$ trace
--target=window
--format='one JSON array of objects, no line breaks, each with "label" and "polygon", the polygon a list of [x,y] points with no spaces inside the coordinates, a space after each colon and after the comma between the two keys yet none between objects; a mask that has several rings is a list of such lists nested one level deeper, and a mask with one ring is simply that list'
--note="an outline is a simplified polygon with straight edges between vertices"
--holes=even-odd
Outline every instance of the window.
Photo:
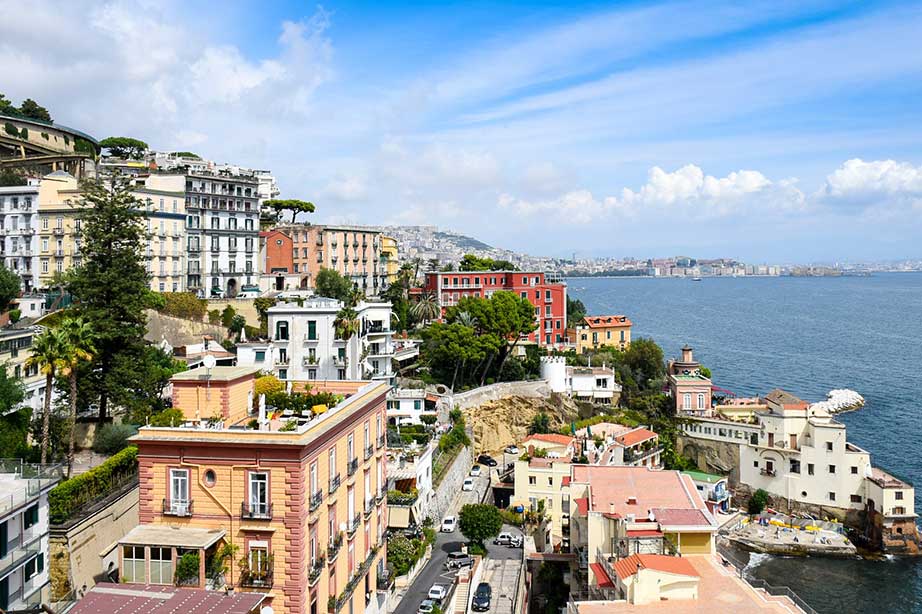
[{"label": "window", "polygon": [[800,461],[795,459],[790,459],[790,473],[801,474],[801,466]]},{"label": "window", "polygon": [[279,369],[278,371],[278,375],[279,379],[283,380],[287,380],[287,369]]},{"label": "window", "polygon": [[158,547],[154,546],[150,548],[150,584],[173,584],[173,574],[172,547]]},{"label": "window", "polygon": [[317,340],[316,320],[308,320],[308,329],[307,336],[308,340]]},{"label": "window", "polygon": [[753,466],[754,468],[758,468],[759,466],[759,462],[757,461],[753,461]]},{"label": "window", "polygon": [[851,474],[856,475],[858,474],[858,467],[856,466],[851,466],[850,471],[851,469]]},{"label": "window", "polygon": [[834,465],[829,465],[828,468],[828,473],[833,474],[837,473],[836,472],[836,466]]},{"label": "window", "polygon": [[122,578],[125,582],[132,583],[146,583],[146,577],[144,551],[144,547],[140,546],[123,546],[123,563],[121,571]]},{"label": "window", "polygon": [[808,475],[814,475],[814,464],[810,463],[807,465],[807,469]]},{"label": "window", "polygon": [[251,541],[249,547],[249,560],[250,572],[253,576],[260,577],[265,577],[269,570],[269,560],[268,543],[264,541]]},{"label": "window", "polygon": [[856,495],[852,494],[854,495],[850,495],[850,502],[853,503],[860,503],[862,502],[862,498],[860,495]]},{"label": "window", "polygon": [[289,329],[287,321],[280,321],[276,323],[276,340],[289,340]]},{"label": "window", "polygon": [[691,409],[691,394],[689,393],[684,393],[683,396],[683,408],[686,409]]},{"label": "window", "polygon": [[204,481],[205,485],[209,487],[213,487],[216,483],[216,475],[213,469],[207,469],[204,474]]},{"label": "window", "polygon": [[318,467],[317,462],[311,463],[309,472],[310,478],[310,494],[313,495],[319,492],[318,489],[319,482],[318,481]]},{"label": "window", "polygon": [[266,353],[265,350],[256,350],[255,353],[255,361],[258,362],[264,362]]},{"label": "window", "polygon": [[548,484],[549,486],[553,486],[553,477],[548,477]]},{"label": "window", "polygon": [[[892,509],[893,516],[894,515],[905,515],[906,511],[905,507],[901,506],[897,506]],[[899,533],[899,528],[898,531]]]},{"label": "window", "polygon": [[895,500],[903,500],[903,495],[904,495],[903,491],[896,491],[895,490],[894,495]]},{"label": "window", "polygon": [[189,505],[189,472],[185,469],[170,469],[170,508],[173,513],[186,513]]},{"label": "window", "polygon": [[250,513],[256,515],[268,515],[269,496],[268,487],[269,481],[269,477],[268,473],[262,472],[251,472],[249,475],[249,497]]},{"label": "window", "polygon": [[347,459],[351,462],[355,458],[354,447],[354,434],[350,433],[347,439]]},{"label": "window", "polygon": [[529,484],[532,485],[536,485],[536,477],[534,476],[529,476]]},{"label": "window", "polygon": [[308,380],[316,380],[317,378],[317,370],[312,368],[308,370]]},{"label": "window", "polygon": [[826,442],[825,443],[827,452],[828,451],[832,451],[833,449],[833,442],[829,441],[828,441]]},{"label": "window", "polygon": [[829,492],[828,495],[828,500],[831,501],[835,501],[836,499],[836,493],[834,492]]},{"label": "window", "polygon": [[329,463],[328,470],[329,468],[329,475],[331,479],[335,478],[337,474],[336,465],[336,448],[330,448],[328,455]]},{"label": "window", "polygon": [[23,515],[23,519],[24,529],[29,529],[34,526],[38,524],[39,518],[39,509],[38,505],[33,505],[25,511]]},{"label": "window", "polygon": [[345,380],[346,378],[346,370],[341,368],[342,369],[338,369],[337,376],[339,380]]},{"label": "window", "polygon": [[697,398],[697,408],[700,409],[705,409],[705,394],[701,393],[698,393]]},{"label": "window", "polygon": [[29,580],[40,573],[44,570],[44,554],[39,552],[39,555],[26,563],[23,569],[24,576],[24,580],[28,581]]}]

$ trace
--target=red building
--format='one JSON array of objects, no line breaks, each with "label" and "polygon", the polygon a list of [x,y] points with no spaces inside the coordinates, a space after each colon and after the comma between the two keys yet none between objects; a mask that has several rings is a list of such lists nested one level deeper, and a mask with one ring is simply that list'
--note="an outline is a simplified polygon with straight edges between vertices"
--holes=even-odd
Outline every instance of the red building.
[{"label": "red building", "polygon": [[514,292],[527,299],[535,306],[535,314],[538,328],[526,338],[543,346],[555,346],[564,344],[567,338],[566,323],[566,283],[549,280],[543,272],[477,271],[475,272],[427,272],[423,290],[436,294],[444,317],[447,308],[456,305],[462,297],[469,296],[487,298],[497,291],[507,291]]},{"label": "red building", "polygon": [[263,272],[267,274],[289,274],[295,272],[293,253],[293,241],[289,235],[277,229],[266,231],[261,231],[259,235],[265,246],[265,260]]}]

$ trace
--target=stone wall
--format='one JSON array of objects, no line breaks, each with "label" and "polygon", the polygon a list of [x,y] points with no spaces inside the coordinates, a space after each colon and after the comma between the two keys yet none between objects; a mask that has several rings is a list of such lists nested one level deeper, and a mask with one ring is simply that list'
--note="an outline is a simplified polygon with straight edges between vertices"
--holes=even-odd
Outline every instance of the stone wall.
[{"label": "stone wall", "polygon": [[523,397],[535,397],[544,398],[549,397],[551,392],[550,388],[544,380],[536,380],[534,381],[504,382],[488,385],[453,395],[450,399],[453,407],[464,409],[481,405],[486,402],[514,396]]},{"label": "stone wall", "polygon": [[447,470],[440,484],[434,489],[435,495],[430,502],[428,508],[428,516],[438,523],[443,516],[447,513],[454,498],[460,493],[464,480],[468,476],[472,463],[472,453],[470,447],[464,447]]},{"label": "stone wall", "polygon": [[221,325],[213,325],[203,322],[169,316],[160,313],[153,310],[146,310],[147,321],[147,332],[144,339],[155,345],[160,344],[164,339],[174,348],[186,345],[201,343],[203,335],[210,335],[219,343],[227,336],[227,332]]},{"label": "stone wall", "polygon": [[740,446],[732,443],[695,438],[685,435],[676,437],[676,451],[680,455],[693,460],[696,464],[699,470],[709,473],[724,475],[729,475],[729,485],[734,488],[739,482]]}]

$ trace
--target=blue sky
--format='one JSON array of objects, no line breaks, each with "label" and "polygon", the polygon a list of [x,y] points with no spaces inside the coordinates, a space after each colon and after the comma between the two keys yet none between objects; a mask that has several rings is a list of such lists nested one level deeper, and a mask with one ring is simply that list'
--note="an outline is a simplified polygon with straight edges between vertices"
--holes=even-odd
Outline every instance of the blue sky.
[{"label": "blue sky", "polygon": [[310,199],[317,204],[316,222],[433,224],[471,234],[492,244],[537,254],[649,256],[683,253],[770,262],[922,257],[922,53],[922,6],[892,2],[383,3],[229,2],[220,6],[167,0],[118,0],[70,4],[0,0],[0,70],[3,93],[15,100],[30,96],[46,104],[58,119],[102,137],[116,134],[140,137],[159,149],[190,149],[212,159],[273,169],[285,196]]}]

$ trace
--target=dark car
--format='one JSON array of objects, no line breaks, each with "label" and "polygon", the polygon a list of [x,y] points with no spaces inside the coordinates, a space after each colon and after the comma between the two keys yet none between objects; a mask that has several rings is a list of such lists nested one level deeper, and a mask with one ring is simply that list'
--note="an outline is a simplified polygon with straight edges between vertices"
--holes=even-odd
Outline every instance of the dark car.
[{"label": "dark car", "polygon": [[485,583],[480,583],[477,587],[472,602],[472,609],[475,611],[488,611],[491,606],[492,589],[489,584]]},{"label": "dark car", "polygon": [[489,467],[497,467],[497,461],[490,456],[485,454],[481,454],[483,455],[478,456],[477,461],[478,464],[485,465]]}]

